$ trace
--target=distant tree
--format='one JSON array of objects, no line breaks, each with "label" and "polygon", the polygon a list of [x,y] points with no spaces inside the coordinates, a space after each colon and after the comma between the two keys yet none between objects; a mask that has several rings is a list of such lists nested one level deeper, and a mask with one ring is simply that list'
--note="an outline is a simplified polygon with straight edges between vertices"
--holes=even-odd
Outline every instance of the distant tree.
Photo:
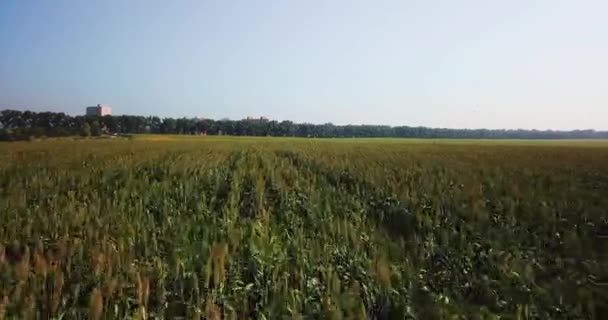
[{"label": "distant tree", "polygon": [[102,132],[101,131],[101,127],[98,121],[96,120],[92,122],[90,126],[90,134],[93,136],[100,136]]},{"label": "distant tree", "polygon": [[87,137],[91,135],[91,127],[88,122],[84,122],[81,127],[81,135]]},{"label": "distant tree", "polygon": [[14,139],[14,135],[12,130],[10,129],[0,129],[0,141],[10,141]]},{"label": "distant tree", "polygon": [[162,122],[160,118],[156,116],[151,117],[147,118],[148,125],[149,127],[149,131],[152,133],[161,133],[161,128]]},{"label": "distant tree", "polygon": [[115,133],[142,133],[191,134],[263,136],[336,137],[382,137],[415,138],[506,139],[579,139],[608,138],[608,131],[581,130],[565,131],[462,129],[430,128],[424,127],[365,125],[335,125],[330,123],[320,124],[269,121],[264,119],[236,120],[223,119],[219,120],[191,118],[166,118],[134,116],[129,115],[96,117],[78,116],[70,116],[63,113],[23,111],[11,110],[0,110],[0,120],[1,140],[23,140],[31,136],[99,135],[104,131]]},{"label": "distant tree", "polygon": [[171,118],[164,118],[162,121],[160,128],[161,128],[161,132],[167,134],[172,134],[177,133],[176,130],[176,120]]},{"label": "distant tree", "polygon": [[107,115],[101,118],[101,119],[103,127],[107,128],[108,131],[112,133],[120,133],[120,127],[119,122],[117,117]]}]

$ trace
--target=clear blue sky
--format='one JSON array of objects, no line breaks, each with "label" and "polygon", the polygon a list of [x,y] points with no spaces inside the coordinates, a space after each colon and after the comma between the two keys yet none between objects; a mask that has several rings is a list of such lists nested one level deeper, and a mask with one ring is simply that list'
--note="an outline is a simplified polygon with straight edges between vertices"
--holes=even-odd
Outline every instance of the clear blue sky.
[{"label": "clear blue sky", "polygon": [[325,0],[227,1],[105,0],[101,1],[59,0],[48,1],[2,0],[0,4],[0,108],[61,111],[72,114],[82,113],[86,105],[109,103],[117,114],[229,118],[264,115],[272,119],[315,122],[425,125],[435,127],[544,128],[564,129],[583,128],[608,129],[608,1],[560,0],[460,1],[406,0],[384,1]]}]

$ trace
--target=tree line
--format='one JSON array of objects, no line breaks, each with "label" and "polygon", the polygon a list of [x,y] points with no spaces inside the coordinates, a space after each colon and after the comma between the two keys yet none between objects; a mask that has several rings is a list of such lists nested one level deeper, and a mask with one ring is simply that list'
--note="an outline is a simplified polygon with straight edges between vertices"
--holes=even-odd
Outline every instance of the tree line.
[{"label": "tree line", "polygon": [[254,136],[303,137],[335,138],[346,137],[387,137],[410,138],[450,138],[473,139],[608,139],[608,131],[582,130],[567,131],[539,130],[454,129],[400,126],[372,125],[346,125],[299,123],[261,119],[227,120],[219,120],[192,118],[161,118],[154,116],[132,116],[128,115],[95,117],[89,116],[71,116],[64,113],[3,110],[0,114],[0,140],[7,141],[24,140],[41,137],[80,136],[97,136],[105,134],[128,134],[145,133],[168,134]]}]

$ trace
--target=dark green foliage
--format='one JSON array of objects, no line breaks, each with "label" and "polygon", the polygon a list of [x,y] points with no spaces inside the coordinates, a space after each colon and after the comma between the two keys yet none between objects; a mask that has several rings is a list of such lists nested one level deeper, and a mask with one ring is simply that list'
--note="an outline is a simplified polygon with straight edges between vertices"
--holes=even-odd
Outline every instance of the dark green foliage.
[{"label": "dark green foliage", "polygon": [[91,127],[88,122],[84,122],[81,126],[81,136],[87,137],[91,135]]},{"label": "dark green foliage", "polygon": [[[335,138],[378,138],[382,137],[419,138],[494,139],[597,139],[608,138],[608,132],[589,130],[561,131],[465,129],[450,129],[402,126],[364,125],[347,125],[296,123],[289,121],[278,122],[265,119],[221,120],[190,118],[178,118],[180,119],[121,115],[97,117],[71,116],[61,113],[2,110],[0,114],[0,141],[23,140],[30,136],[65,136],[82,134],[81,127],[85,121],[91,126],[91,133],[95,136],[102,132],[101,128],[110,133],[145,133],[168,134],[203,135],[258,136]],[[5,129],[21,130],[10,132]]]},{"label": "dark green foliage", "polygon": [[100,125],[98,121],[93,121],[90,126],[90,131],[92,136],[100,136],[102,132],[101,126]]}]

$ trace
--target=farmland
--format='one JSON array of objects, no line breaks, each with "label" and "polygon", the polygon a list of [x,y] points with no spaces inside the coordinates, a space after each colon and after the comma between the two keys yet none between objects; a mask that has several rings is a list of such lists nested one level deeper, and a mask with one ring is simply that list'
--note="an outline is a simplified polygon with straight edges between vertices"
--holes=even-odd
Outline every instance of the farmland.
[{"label": "farmland", "polygon": [[606,286],[608,218],[608,143],[604,141],[521,141],[358,139],[300,139],[152,136],[123,139],[68,139],[0,144],[0,318],[101,318],[312,319],[425,319],[466,318],[549,319],[599,318],[608,306]]}]

